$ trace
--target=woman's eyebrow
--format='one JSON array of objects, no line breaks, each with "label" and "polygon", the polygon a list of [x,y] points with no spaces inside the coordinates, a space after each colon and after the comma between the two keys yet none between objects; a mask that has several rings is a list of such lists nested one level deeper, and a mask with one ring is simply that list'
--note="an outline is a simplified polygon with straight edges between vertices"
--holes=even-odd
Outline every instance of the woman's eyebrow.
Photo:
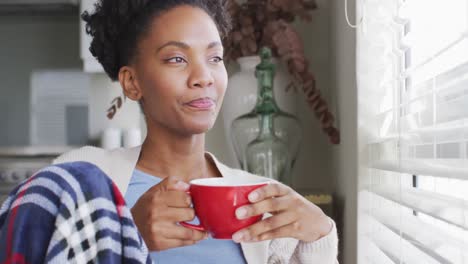
[{"label": "woman's eyebrow", "polygon": [[[168,42],[164,44],[157,49],[157,53],[166,47],[171,46],[175,46],[182,49],[190,49],[190,46],[187,44],[183,42],[177,41],[168,41]],[[222,48],[222,43],[218,41],[215,41],[208,44],[207,49],[210,49],[221,46]]]},{"label": "woman's eyebrow", "polygon": [[160,47],[157,49],[157,53],[158,52],[164,48],[170,46],[175,46],[182,49],[189,49],[190,47],[189,45],[183,42],[175,41],[170,41],[164,44]]},{"label": "woman's eyebrow", "polygon": [[215,47],[221,46],[222,48],[222,43],[218,41],[214,41],[216,42],[212,42],[208,45],[207,49],[211,49]]}]

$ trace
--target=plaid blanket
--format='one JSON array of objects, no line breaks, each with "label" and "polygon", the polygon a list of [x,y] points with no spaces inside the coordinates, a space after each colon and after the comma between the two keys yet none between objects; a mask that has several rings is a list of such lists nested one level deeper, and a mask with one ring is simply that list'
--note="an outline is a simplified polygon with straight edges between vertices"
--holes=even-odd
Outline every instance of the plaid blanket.
[{"label": "plaid blanket", "polygon": [[0,264],[18,263],[152,263],[148,251],[134,224],[130,213],[119,190],[101,170],[92,164],[83,162],[73,162],[45,168],[15,188],[0,209]]}]

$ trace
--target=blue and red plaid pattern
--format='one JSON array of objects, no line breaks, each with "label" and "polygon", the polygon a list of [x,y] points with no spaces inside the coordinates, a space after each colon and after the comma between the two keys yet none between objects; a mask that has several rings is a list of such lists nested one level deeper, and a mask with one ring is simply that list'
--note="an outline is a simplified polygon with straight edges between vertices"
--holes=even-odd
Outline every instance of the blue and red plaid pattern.
[{"label": "blue and red plaid pattern", "polygon": [[12,191],[0,210],[0,264],[21,263],[152,263],[147,248],[138,232],[128,209],[120,192],[110,179],[98,168],[92,164],[83,162],[74,162],[47,167],[19,185]]}]

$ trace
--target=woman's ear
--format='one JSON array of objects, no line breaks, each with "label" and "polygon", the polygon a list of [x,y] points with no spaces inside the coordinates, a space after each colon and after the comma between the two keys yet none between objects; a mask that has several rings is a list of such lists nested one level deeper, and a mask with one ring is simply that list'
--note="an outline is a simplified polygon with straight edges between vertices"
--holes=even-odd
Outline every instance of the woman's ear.
[{"label": "woman's ear", "polygon": [[119,71],[118,78],[124,93],[126,97],[130,99],[135,101],[139,101],[142,97],[142,92],[138,83],[134,69],[128,66],[123,66]]}]

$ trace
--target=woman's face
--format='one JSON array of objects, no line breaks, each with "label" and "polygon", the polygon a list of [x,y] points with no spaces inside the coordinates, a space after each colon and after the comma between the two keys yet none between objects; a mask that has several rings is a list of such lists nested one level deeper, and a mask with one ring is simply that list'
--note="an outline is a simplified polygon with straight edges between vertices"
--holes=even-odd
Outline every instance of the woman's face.
[{"label": "woman's face", "polygon": [[211,17],[203,9],[187,6],[179,6],[168,11],[155,18],[147,34],[139,43],[136,58],[133,66],[135,71],[136,81],[140,90],[143,107],[149,127],[154,126],[162,127],[182,135],[190,135],[204,133],[213,126],[221,106],[227,85],[227,73],[223,60],[223,48],[217,27]]}]

